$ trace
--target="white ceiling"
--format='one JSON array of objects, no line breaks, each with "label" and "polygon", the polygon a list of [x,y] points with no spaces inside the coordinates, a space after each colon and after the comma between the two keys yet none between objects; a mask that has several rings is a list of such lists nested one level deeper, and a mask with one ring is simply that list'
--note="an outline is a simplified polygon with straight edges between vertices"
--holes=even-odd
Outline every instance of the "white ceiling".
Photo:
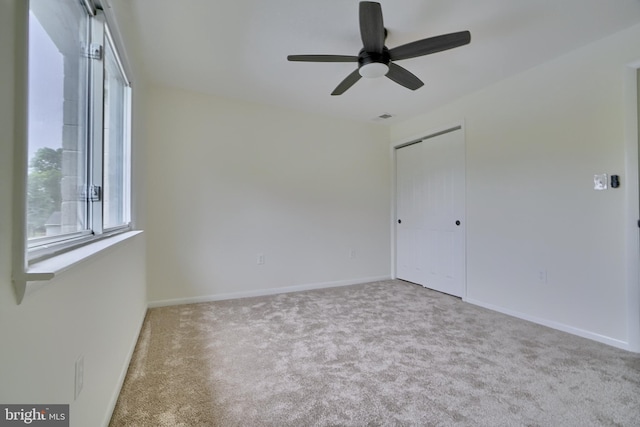
[{"label": "white ceiling", "polygon": [[331,91],[358,65],[354,63],[319,63],[287,62],[288,54],[334,54],[357,55],[362,46],[359,33],[358,0],[130,0],[133,24],[139,31],[144,65],[150,79],[161,84],[233,98],[358,120],[369,121],[383,113],[391,113],[395,117],[384,122],[389,124],[409,118],[522,71],[640,22],[640,0],[381,0],[385,26],[388,30],[387,47],[392,48],[415,40],[468,29],[473,37],[469,45],[423,57],[398,62],[425,82],[425,86],[414,92],[400,86],[386,78],[360,80],[342,96],[330,96]]}]

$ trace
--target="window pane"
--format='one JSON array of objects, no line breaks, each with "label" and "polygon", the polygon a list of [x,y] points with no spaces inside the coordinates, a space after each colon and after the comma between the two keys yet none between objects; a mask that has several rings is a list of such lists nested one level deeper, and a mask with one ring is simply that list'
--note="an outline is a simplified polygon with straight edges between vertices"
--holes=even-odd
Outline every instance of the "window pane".
[{"label": "window pane", "polygon": [[27,222],[29,239],[72,233],[86,229],[87,207],[81,196],[86,183],[87,99],[88,60],[82,55],[88,39],[88,17],[80,2],[73,0],[31,0],[29,23],[29,54],[28,149],[29,157],[27,187]]},{"label": "window pane", "polygon": [[104,104],[104,178],[103,225],[105,229],[123,225],[129,223],[128,177],[129,173],[128,150],[128,86],[121,71],[111,43],[107,40],[105,47]]}]

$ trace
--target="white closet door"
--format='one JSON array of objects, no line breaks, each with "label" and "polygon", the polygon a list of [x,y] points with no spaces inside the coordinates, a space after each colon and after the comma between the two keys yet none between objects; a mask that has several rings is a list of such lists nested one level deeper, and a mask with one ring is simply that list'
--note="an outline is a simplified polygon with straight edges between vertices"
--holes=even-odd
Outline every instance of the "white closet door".
[{"label": "white closet door", "polygon": [[396,276],[401,279],[416,283],[423,284],[425,273],[423,260],[425,256],[424,248],[421,241],[424,231],[424,214],[423,210],[425,189],[424,169],[422,163],[422,143],[417,143],[396,150],[396,269]]},{"label": "white closet door", "polygon": [[462,130],[456,130],[425,139],[421,142],[396,149],[397,192],[396,209],[397,214],[396,231],[396,276],[401,279],[420,284],[426,287],[460,297],[464,295],[465,287],[465,257],[464,206],[465,194],[464,139]]}]

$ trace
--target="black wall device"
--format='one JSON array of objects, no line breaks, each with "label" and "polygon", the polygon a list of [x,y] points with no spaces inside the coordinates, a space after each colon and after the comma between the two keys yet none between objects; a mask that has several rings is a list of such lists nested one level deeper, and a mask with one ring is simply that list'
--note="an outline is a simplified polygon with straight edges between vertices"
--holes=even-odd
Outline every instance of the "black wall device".
[{"label": "black wall device", "polygon": [[619,175],[611,175],[611,187],[614,188],[618,188],[620,185]]}]

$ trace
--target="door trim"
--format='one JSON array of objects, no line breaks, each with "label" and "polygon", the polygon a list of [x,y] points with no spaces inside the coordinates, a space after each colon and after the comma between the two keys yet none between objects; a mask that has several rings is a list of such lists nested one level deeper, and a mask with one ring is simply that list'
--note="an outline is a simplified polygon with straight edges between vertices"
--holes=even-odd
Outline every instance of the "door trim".
[{"label": "door trim", "polygon": [[640,136],[640,60],[627,64],[625,72],[625,166],[626,190],[625,194],[626,202],[626,222],[628,229],[626,234],[627,282],[628,320],[627,349],[640,354],[640,239],[638,225],[638,221],[640,217],[640,185],[639,180],[640,158],[639,154]]},{"label": "door trim", "polygon": [[396,195],[397,175],[396,164],[397,166],[396,155],[397,149],[421,142],[427,139],[458,130],[462,131],[463,143],[465,148],[464,165],[465,174],[464,215],[465,220],[464,235],[464,261],[463,288],[462,299],[466,301],[467,289],[467,226],[468,222],[467,209],[467,195],[466,191],[467,185],[466,137],[465,121],[463,119],[449,125],[432,128],[413,136],[397,140],[391,143],[390,150],[391,172],[391,216],[390,220],[391,252],[391,277],[397,280],[397,267],[396,258],[397,252],[396,241]]}]

